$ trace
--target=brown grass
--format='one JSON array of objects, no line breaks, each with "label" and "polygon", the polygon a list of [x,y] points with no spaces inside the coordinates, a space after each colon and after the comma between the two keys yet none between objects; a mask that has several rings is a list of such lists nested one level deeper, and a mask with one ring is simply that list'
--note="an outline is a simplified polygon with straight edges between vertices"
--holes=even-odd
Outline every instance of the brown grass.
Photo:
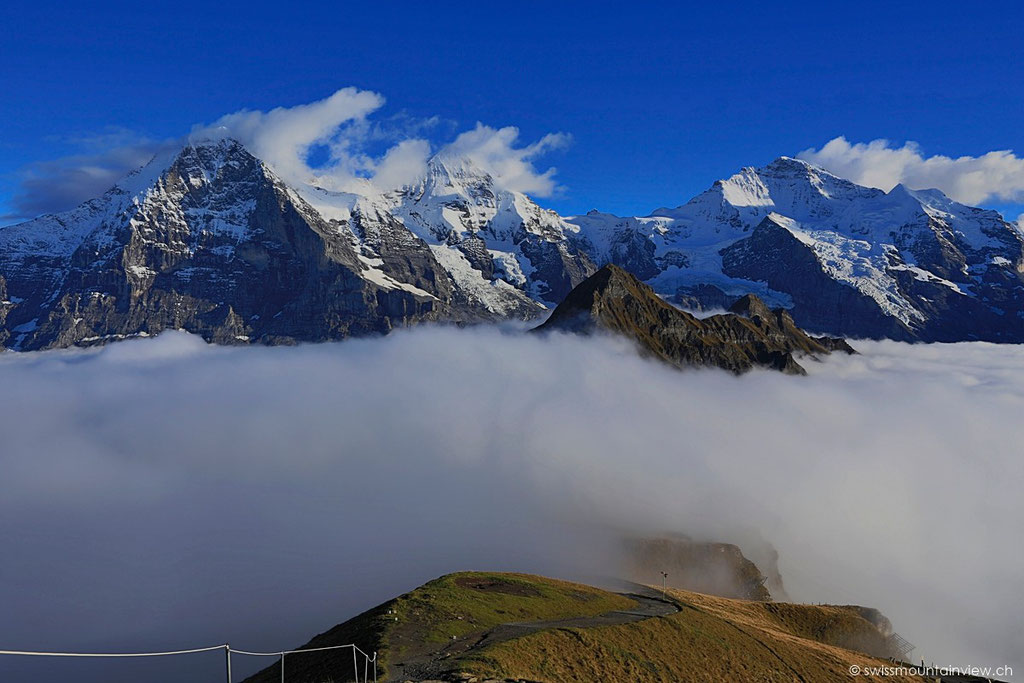
[{"label": "brown grass", "polygon": [[923,680],[917,677],[851,678],[848,668],[855,664],[862,667],[881,666],[889,663],[838,645],[862,639],[870,643],[882,639],[875,628],[852,608],[734,600],[675,590],[668,593],[683,609],[677,614],[624,625],[584,629],[561,629],[545,631],[495,645],[465,660],[463,670],[476,674],[541,681],[827,681],[876,680],[890,682]]}]

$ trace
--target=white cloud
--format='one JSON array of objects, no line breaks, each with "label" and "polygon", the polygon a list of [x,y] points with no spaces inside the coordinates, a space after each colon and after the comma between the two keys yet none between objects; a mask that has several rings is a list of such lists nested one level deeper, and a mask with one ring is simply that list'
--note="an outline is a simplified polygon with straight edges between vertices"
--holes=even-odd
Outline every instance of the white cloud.
[{"label": "white cloud", "polygon": [[[354,192],[385,191],[413,182],[424,174],[432,149],[431,142],[421,137],[411,137],[437,125],[436,117],[420,122],[404,121],[406,137],[395,140],[400,134],[393,126],[379,125],[367,118],[385,104],[381,95],[346,87],[325,100],[289,108],[278,108],[268,112],[243,111],[225,116],[210,126],[196,127],[192,137],[229,136],[238,139],[288,181],[319,186],[330,190]],[[492,175],[498,187],[548,197],[558,189],[554,180],[555,168],[539,172],[533,167],[533,160],[545,153],[568,144],[570,136],[560,133],[546,135],[535,143],[517,148],[519,132],[514,126],[496,129],[478,123],[474,129],[464,132],[442,147],[439,154],[467,158]],[[330,151],[327,163],[311,167],[307,161],[308,151],[315,145],[323,145]],[[382,154],[375,156],[364,151],[368,144],[383,140],[396,142]]]},{"label": "white cloud", "polygon": [[422,177],[431,153],[430,143],[426,140],[418,139],[405,140],[390,148],[381,159],[372,166],[373,172],[372,181],[375,186],[382,189],[391,189],[414,183],[418,178]]},{"label": "white cloud", "polygon": [[866,143],[849,143],[845,137],[836,137],[819,149],[810,148],[799,153],[798,157],[859,184],[889,190],[900,182],[913,189],[928,189],[937,188],[953,199],[971,205],[977,205],[993,198],[1011,202],[1024,201],[1024,158],[1017,157],[1012,151],[992,151],[978,157],[964,156],[955,158],[939,155],[925,157],[916,143],[908,142],[901,147],[893,147],[889,140],[879,139]]},{"label": "white cloud", "polygon": [[[492,568],[590,576],[611,570],[606,552],[618,534],[672,531],[745,544],[759,535],[778,548],[782,575],[794,600],[869,604],[883,610],[929,661],[1023,666],[1021,593],[1024,463],[1015,453],[1024,405],[1024,347],[992,344],[916,345],[859,342],[863,355],[808,363],[809,378],[757,371],[740,378],[716,371],[678,373],[638,359],[626,345],[611,340],[503,335],[497,331],[421,328],[380,339],[287,348],[215,348],[180,333],[93,350],[0,355],[0,383],[11,400],[0,413],[0,509],[5,545],[0,571],[0,604],[15,618],[0,620],[0,642],[84,649],[153,647],[224,642],[270,650],[295,644],[364,608],[449,570]],[[8,670],[42,665],[1,660],[0,679],[40,680],[39,669]],[[111,680],[99,670],[68,662],[77,680]],[[135,677],[158,681],[166,662]]]},{"label": "white cloud", "polygon": [[210,137],[231,137],[240,141],[255,155],[266,162],[287,181],[302,183],[312,183],[319,174],[307,164],[307,154],[314,144],[327,145],[331,151],[328,166],[319,175],[334,174],[342,179],[353,177],[353,158],[348,152],[350,145],[348,140],[338,137],[343,125],[361,121],[384,105],[384,98],[379,94],[350,87],[341,89],[323,100],[291,107],[279,107],[267,112],[244,110],[223,116],[211,125],[195,127],[189,137],[194,141]]},{"label": "white cloud", "polygon": [[523,147],[515,147],[519,134],[518,128],[511,126],[495,129],[478,122],[474,129],[462,133],[452,142],[441,149],[440,156],[461,157],[468,158],[492,176],[498,184],[506,189],[543,197],[550,196],[560,189],[553,178],[557,170],[553,167],[539,173],[532,163],[536,158],[554,149],[565,148],[572,138],[566,133],[554,133],[546,135],[538,141]]},{"label": "white cloud", "polygon": [[[465,156],[491,174],[500,188],[550,197],[559,188],[554,180],[555,168],[538,171],[533,164],[539,156],[569,143],[568,134],[548,134],[536,142],[517,148],[519,133],[513,126],[497,129],[479,124],[449,142],[452,124],[435,116],[418,120],[404,112],[374,119],[386,102],[382,95],[348,86],[326,98],[306,104],[263,111],[243,110],[223,116],[211,124],[197,124],[185,139],[157,141],[128,131],[116,130],[86,139],[68,140],[83,152],[30,165],[19,172],[8,215],[0,216],[0,221],[26,220],[40,214],[67,210],[106,191],[125,175],[149,161],[163,146],[230,137],[237,139],[290,184],[319,186],[329,190],[358,193],[378,193],[413,183],[425,173],[428,159],[438,147],[443,154]],[[326,157],[310,163],[311,152],[326,152]]]}]

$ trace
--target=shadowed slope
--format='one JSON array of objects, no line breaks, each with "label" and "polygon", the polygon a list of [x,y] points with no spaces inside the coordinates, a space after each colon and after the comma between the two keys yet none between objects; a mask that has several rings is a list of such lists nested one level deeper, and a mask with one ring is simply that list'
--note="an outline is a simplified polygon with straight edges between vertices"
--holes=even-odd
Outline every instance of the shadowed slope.
[{"label": "shadowed slope", "polygon": [[794,353],[817,355],[840,349],[849,352],[854,351],[841,340],[811,337],[795,326],[788,314],[780,309],[772,311],[754,295],[745,296],[733,306],[733,313],[699,319],[666,303],[648,286],[626,271],[614,265],[607,265],[574,289],[537,330],[557,330],[587,334],[602,330],[626,336],[636,341],[643,352],[679,368],[691,366],[716,366],[739,374],[756,367],[770,368],[790,374],[804,374],[804,370],[794,358]]}]

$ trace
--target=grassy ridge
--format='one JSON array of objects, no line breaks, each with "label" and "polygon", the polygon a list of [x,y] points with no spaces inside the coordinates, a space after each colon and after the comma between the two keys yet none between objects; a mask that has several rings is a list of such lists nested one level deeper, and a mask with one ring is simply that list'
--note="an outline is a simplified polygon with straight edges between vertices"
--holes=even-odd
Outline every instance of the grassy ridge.
[{"label": "grassy ridge", "polygon": [[[734,680],[789,681],[850,680],[850,666],[881,666],[888,662],[843,647],[863,645],[879,646],[885,641],[875,627],[858,613],[856,608],[755,602],[720,598],[682,591],[670,591],[670,595],[683,609],[677,614],[623,625],[583,629],[560,629],[544,631],[492,646],[462,659],[462,669],[476,675],[546,681],[628,680],[633,681],[711,681]],[[880,681],[920,681],[915,677],[888,676]]]},{"label": "grassy ridge", "polygon": [[[524,679],[534,681],[712,681],[733,680],[788,681],[850,680],[850,666],[873,667],[888,663],[862,652],[884,652],[885,639],[861,608],[736,600],[671,589],[669,595],[682,609],[677,613],[626,624],[580,628],[551,628],[490,645],[477,644],[477,636],[500,624],[559,620],[597,615],[634,606],[629,598],[588,586],[530,575],[481,572],[465,572],[443,576],[315,637],[306,648],[355,642],[366,651],[380,654],[379,680],[386,680],[387,669],[409,672],[425,661],[439,664],[438,672],[463,672],[483,678]],[[351,651],[289,656],[287,681],[351,681]],[[250,679],[250,683],[277,683],[280,671],[276,664]],[[916,681],[920,678],[889,676],[884,681]]]},{"label": "grassy ridge", "polygon": [[[519,621],[538,621],[595,615],[635,606],[635,602],[620,595],[581,584],[523,574],[484,572],[462,572],[443,576],[343,623],[309,641],[302,649],[354,643],[367,652],[378,652],[378,676],[382,681],[389,665],[406,658],[435,651],[452,639],[486,631],[500,624]],[[287,681],[333,681],[337,683],[352,679],[351,650],[336,652],[289,655],[286,668]],[[245,683],[277,683],[280,679],[280,667],[276,664],[247,679]]]},{"label": "grassy ridge", "polygon": [[476,632],[481,632],[500,624],[519,621],[536,621],[595,615],[618,609],[627,609],[635,605],[634,601],[619,595],[589,586],[525,574],[465,572],[440,577],[397,599],[393,606],[399,619],[399,626],[390,630],[392,650],[403,647],[402,639],[416,642],[441,643]]}]

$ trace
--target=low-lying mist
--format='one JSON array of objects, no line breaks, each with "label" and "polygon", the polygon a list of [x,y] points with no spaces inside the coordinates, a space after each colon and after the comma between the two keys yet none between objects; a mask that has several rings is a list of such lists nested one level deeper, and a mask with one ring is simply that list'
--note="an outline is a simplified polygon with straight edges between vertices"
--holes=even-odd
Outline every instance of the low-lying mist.
[{"label": "low-lying mist", "polygon": [[[862,355],[807,363],[809,378],[759,371],[738,378],[719,371],[677,372],[638,358],[626,343],[600,338],[540,337],[480,329],[422,328],[380,339],[287,348],[218,348],[179,332],[92,350],[0,355],[0,553],[0,648],[67,650],[175,649],[227,642],[242,648],[283,649],[439,574],[460,569],[521,570],[587,579],[615,573],[620,537],[675,532],[739,545],[756,561],[765,542],[777,548],[786,589],[796,601],[864,604],[880,608],[918,649],[913,657],[960,665],[1024,665],[1024,590],[1022,418],[1024,414],[1024,347],[977,344],[913,346],[889,342],[858,342]],[[128,681],[141,670],[126,662],[45,664],[0,658],[0,678],[41,680],[74,670],[77,680]],[[219,664],[205,661],[191,680],[222,680]],[[145,668],[147,680],[160,680],[173,668],[167,661]]]}]

